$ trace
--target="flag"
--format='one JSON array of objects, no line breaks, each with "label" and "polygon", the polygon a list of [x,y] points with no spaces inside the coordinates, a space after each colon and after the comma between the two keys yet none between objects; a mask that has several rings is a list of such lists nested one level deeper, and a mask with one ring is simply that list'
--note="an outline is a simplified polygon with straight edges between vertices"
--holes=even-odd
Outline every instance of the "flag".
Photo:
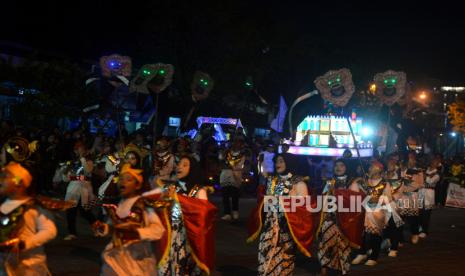
[{"label": "flag", "polygon": [[288,108],[287,107],[286,103],[282,95],[281,94],[280,99],[279,110],[277,116],[272,121],[270,127],[274,130],[279,133],[283,132],[283,126]]}]

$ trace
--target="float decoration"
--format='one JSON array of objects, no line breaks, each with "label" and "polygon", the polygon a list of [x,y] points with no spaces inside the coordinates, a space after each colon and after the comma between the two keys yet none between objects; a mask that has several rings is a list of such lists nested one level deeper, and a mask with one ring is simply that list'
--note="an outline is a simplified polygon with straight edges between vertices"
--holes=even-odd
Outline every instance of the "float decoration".
[{"label": "float decoration", "polygon": [[156,64],[147,64],[143,66],[138,72],[131,82],[130,87],[130,92],[137,92],[146,94],[150,94],[152,92],[156,93],[160,93],[166,89],[172,82],[172,78],[174,71],[173,65],[169,64],[158,63]]},{"label": "float decoration", "polygon": [[114,77],[118,79],[118,81],[111,80],[109,81],[113,86],[117,87],[121,85],[121,82],[127,85],[130,82],[126,79],[131,76],[132,70],[132,62],[130,57],[126,56],[122,56],[117,54],[114,54],[109,56],[102,56],[100,59],[101,75],[105,78],[114,78]]},{"label": "float decoration", "polygon": [[403,72],[397,72],[392,70],[388,70],[387,72],[381,73],[376,74],[374,78],[376,89],[375,95],[380,99],[380,101],[388,106],[391,106],[395,103],[399,101],[406,91],[406,74]]},{"label": "float decoration", "polygon": [[329,71],[325,74],[317,78],[314,82],[323,99],[329,102],[338,107],[342,107],[346,105],[352,96],[355,90],[350,70],[345,68],[341,68],[343,69]]},{"label": "float decoration", "polygon": [[200,101],[206,99],[209,95],[210,91],[213,89],[214,85],[214,81],[210,76],[209,74],[200,71],[196,71],[194,75],[194,77],[193,81],[191,85],[191,90],[194,101]]}]

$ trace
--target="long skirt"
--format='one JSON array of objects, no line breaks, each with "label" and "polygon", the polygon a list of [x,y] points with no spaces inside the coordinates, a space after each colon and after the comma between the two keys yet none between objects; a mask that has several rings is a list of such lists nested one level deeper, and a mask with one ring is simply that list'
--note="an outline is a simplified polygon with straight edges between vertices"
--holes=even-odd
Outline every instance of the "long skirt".
[{"label": "long skirt", "polygon": [[258,268],[258,275],[293,275],[295,264],[295,256],[296,246],[291,236],[290,231],[283,213],[281,212],[267,212],[264,224],[263,231],[260,235],[258,258],[259,265]]},{"label": "long skirt", "polygon": [[333,220],[329,219],[329,220],[324,221],[321,227],[321,230],[318,236],[319,240],[318,247],[318,256],[321,266],[324,267],[339,271],[343,274],[347,274],[350,269],[350,261],[349,261],[351,250],[349,241],[345,238],[339,228]]},{"label": "long skirt", "polygon": [[[195,262],[188,246],[187,236],[185,227],[182,218],[178,217],[177,219],[172,220],[171,231],[171,245],[169,253],[169,259],[163,262],[158,269],[158,275],[163,275],[167,276],[176,275],[202,275],[202,271]],[[176,206],[175,209],[179,207],[180,206]]]}]

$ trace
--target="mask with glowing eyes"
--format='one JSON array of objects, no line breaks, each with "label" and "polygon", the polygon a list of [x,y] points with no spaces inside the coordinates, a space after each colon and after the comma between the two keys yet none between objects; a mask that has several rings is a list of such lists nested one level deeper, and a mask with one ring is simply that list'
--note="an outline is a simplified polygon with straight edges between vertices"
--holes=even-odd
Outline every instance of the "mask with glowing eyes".
[{"label": "mask with glowing eyes", "polygon": [[390,70],[383,73],[379,73],[375,75],[374,79],[376,86],[376,95],[381,101],[383,103],[390,106],[399,101],[401,97],[405,94],[406,86],[406,74],[402,72],[398,72]]},{"label": "mask with glowing eyes", "polygon": [[[122,56],[117,54],[115,54],[108,56],[102,56],[100,59],[101,75],[106,78],[110,78],[113,76],[120,76],[129,77],[132,72],[132,61],[130,57],[126,56]],[[121,85],[121,82],[111,81],[110,82],[113,86],[117,86]]]},{"label": "mask with glowing eyes", "polygon": [[209,95],[210,91],[213,89],[214,83],[213,79],[211,78],[209,74],[203,72],[197,71],[196,71],[194,75],[194,77],[193,81],[191,85],[191,93],[195,100],[202,100],[206,99]]},{"label": "mask with glowing eyes", "polygon": [[317,78],[314,82],[323,99],[331,103],[335,106],[341,107],[346,105],[352,96],[355,90],[352,80],[352,76],[350,70],[344,68],[342,69],[329,71],[324,75]]},{"label": "mask with glowing eyes", "polygon": [[172,81],[172,76],[174,72],[174,67],[170,64],[156,63],[158,64],[147,64],[141,67],[137,74],[133,79],[130,84],[130,92],[137,92],[146,94],[150,94],[152,92],[159,93],[166,89],[170,85]]}]

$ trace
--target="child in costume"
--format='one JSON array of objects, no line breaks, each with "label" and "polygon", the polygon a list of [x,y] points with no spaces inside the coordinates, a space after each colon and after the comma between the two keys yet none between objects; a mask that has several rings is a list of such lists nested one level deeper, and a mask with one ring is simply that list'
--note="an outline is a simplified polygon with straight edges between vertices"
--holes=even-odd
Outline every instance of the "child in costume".
[{"label": "child in costume", "polygon": [[0,206],[0,275],[50,275],[46,262],[46,256],[43,247],[44,244],[55,238],[57,231],[54,223],[49,217],[42,203],[29,195],[28,191],[31,185],[32,177],[28,170],[19,164],[12,162],[2,169],[0,179],[0,195],[6,198]]},{"label": "child in costume", "polygon": [[107,246],[102,254],[103,264],[101,271],[101,275],[157,275],[157,264],[156,257],[152,250],[151,241],[155,241],[161,238],[165,230],[158,216],[152,206],[145,201],[140,195],[143,184],[143,179],[141,170],[131,168],[130,164],[125,164],[122,168],[119,178],[118,187],[122,200],[116,205],[109,204],[104,206],[110,219],[109,223],[104,223],[97,221],[93,226],[95,233],[103,237],[109,233],[110,223],[113,227],[112,242]]},{"label": "child in costume", "polygon": [[[365,213],[364,232],[364,242],[356,257],[351,263],[355,265],[363,263],[369,266],[373,266],[377,264],[377,260],[381,249],[382,237],[383,230],[387,227],[391,215],[390,208],[390,202],[392,201],[391,186],[382,176],[384,171],[384,167],[380,162],[375,160],[371,165],[368,172],[369,177],[365,187],[364,186],[366,193],[370,198],[365,207],[366,211]],[[372,252],[368,255],[369,250]]]},{"label": "child in costume", "polygon": [[203,179],[200,166],[196,160],[190,155],[181,157],[176,170],[176,181],[159,183],[163,184],[160,190],[171,199],[170,207],[163,210],[163,221],[166,225],[167,231],[166,235],[160,240],[160,251],[162,254],[158,267],[158,271],[159,275],[210,275],[213,268],[215,252],[215,221],[217,212],[217,208],[208,201],[207,190],[203,185]]}]

